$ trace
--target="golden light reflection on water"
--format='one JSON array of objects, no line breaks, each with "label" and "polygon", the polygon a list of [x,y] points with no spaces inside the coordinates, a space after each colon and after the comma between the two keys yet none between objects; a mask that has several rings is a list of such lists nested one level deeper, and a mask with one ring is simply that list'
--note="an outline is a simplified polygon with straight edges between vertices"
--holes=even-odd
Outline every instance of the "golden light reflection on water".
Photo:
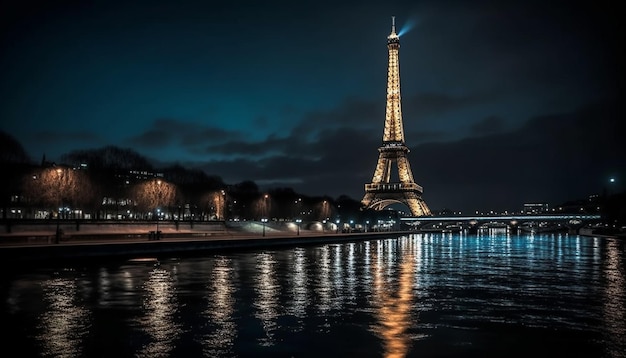
[{"label": "golden light reflection on water", "polygon": [[355,300],[357,280],[355,268],[355,243],[348,243],[348,253],[346,274],[347,288],[347,298],[351,301]]},{"label": "golden light reflection on water", "polygon": [[279,314],[279,298],[281,288],[276,278],[276,261],[271,253],[261,253],[256,255],[257,269],[258,274],[254,279],[257,298],[254,302],[255,310],[256,308],[255,316],[261,321],[265,335],[259,339],[260,346],[273,346],[275,343],[275,333],[278,327],[276,321]]},{"label": "golden light reflection on water", "polygon": [[235,281],[232,260],[224,257],[220,257],[215,260],[215,265],[212,271],[208,289],[207,308],[203,313],[216,328],[203,338],[203,352],[206,357],[214,357],[232,355],[232,350],[237,334],[237,328],[233,318],[235,301],[234,297],[235,291],[233,282]]},{"label": "golden light reflection on water", "polygon": [[333,264],[332,269],[332,285],[331,292],[332,294],[330,304],[331,309],[335,309],[336,310],[341,309],[344,287],[345,286],[343,269],[344,259],[342,252],[343,245],[335,245],[332,251],[333,252],[332,257]]},{"label": "golden light reflection on water", "polygon": [[169,271],[156,267],[149,274],[148,279],[143,286],[145,295],[143,299],[143,310],[144,315],[137,320],[137,323],[148,336],[148,341],[135,356],[139,357],[146,357],[167,356],[175,346],[174,343],[181,333],[180,325],[175,321],[178,306],[173,279]]},{"label": "golden light reflection on water", "polygon": [[306,318],[306,310],[309,305],[309,300],[307,290],[307,281],[308,283],[306,268],[307,264],[306,251],[302,248],[295,248],[293,254],[293,260],[291,270],[291,278],[289,287],[291,290],[291,299],[288,303],[287,308],[287,313],[296,317],[299,318],[297,331],[303,330],[303,325],[302,318]]},{"label": "golden light reflection on water", "polygon": [[44,348],[42,356],[61,357],[80,357],[82,352],[82,341],[89,331],[90,327],[90,315],[88,310],[77,301],[77,289],[76,282],[71,279],[56,278],[42,282],[44,304],[48,305],[46,311],[39,317],[41,334],[37,338]]},{"label": "golden light reflection on water", "polygon": [[377,323],[371,328],[383,341],[385,358],[405,357],[410,347],[411,337],[408,330],[418,319],[411,314],[414,300],[413,285],[415,273],[415,262],[413,250],[410,240],[406,240],[405,245],[402,250],[403,254],[397,270],[397,283],[394,278],[395,273],[392,269],[393,260],[383,260],[383,250],[382,243],[379,244],[372,264],[373,278],[373,302]]},{"label": "golden light reflection on water", "polygon": [[319,249],[321,256],[317,261],[318,272],[316,276],[316,280],[314,292],[317,293],[318,299],[317,309],[321,314],[331,309],[331,299],[333,295],[333,288],[330,279],[330,249],[327,244]]},{"label": "golden light reflection on water", "polygon": [[603,309],[607,330],[608,331],[605,337],[608,355],[612,357],[622,357],[626,350],[626,284],[625,280],[626,274],[626,270],[621,259],[619,243],[615,240],[610,240],[607,244],[607,255],[605,265],[605,272],[607,283],[605,291],[605,303]]}]

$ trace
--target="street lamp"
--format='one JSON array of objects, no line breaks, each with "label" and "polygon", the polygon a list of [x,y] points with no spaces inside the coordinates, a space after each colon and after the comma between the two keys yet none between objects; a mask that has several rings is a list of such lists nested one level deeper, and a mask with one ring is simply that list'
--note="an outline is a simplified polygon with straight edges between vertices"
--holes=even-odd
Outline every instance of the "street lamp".
[{"label": "street lamp", "polygon": [[264,216],[261,220],[263,224],[263,236],[265,236],[265,234],[266,228],[265,230],[266,223],[268,220],[266,216],[269,216],[268,207],[268,200],[269,196],[268,194],[264,194],[263,200],[264,198],[263,205],[263,216]]},{"label": "street lamp", "polygon": [[226,221],[226,194],[224,190],[221,190],[221,195],[222,203],[221,201],[222,211],[222,220]]},{"label": "street lamp", "polygon": [[265,228],[267,220],[266,218],[263,218],[261,219],[263,227],[262,236],[265,237]]},{"label": "street lamp", "polygon": [[[159,229],[159,220],[160,208],[157,207],[156,212],[156,229],[154,239],[158,240],[160,238]],[[162,196],[161,189],[162,180],[157,180],[157,186],[158,184],[157,191],[157,206],[160,204],[161,200],[161,194]]]},{"label": "street lamp", "polygon": [[299,198],[298,199],[294,201],[295,209],[296,212],[294,216],[296,217],[301,215],[302,213],[302,200],[303,199]]},{"label": "street lamp", "polygon": [[611,195],[613,193],[616,180],[614,177],[610,177],[608,181],[609,182],[609,186],[608,195]]},{"label": "street lamp", "polygon": [[62,205],[62,192],[61,188],[62,184],[61,179],[62,181],[62,169],[58,168],[56,170],[58,178],[57,183],[57,193],[59,197],[58,199],[59,201],[57,211],[56,231],[55,236],[55,243],[58,244],[60,240],[60,217]]},{"label": "street lamp", "polygon": [[301,219],[297,219],[296,221],[297,225],[297,234],[299,237],[300,233],[300,224],[302,220]]}]

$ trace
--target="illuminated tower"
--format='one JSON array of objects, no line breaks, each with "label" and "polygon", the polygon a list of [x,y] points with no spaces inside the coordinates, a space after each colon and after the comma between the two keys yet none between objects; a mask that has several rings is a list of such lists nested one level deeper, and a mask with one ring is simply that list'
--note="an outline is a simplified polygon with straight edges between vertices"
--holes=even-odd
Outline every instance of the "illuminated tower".
[{"label": "illuminated tower", "polygon": [[[413,216],[425,216],[431,214],[430,210],[422,198],[423,188],[415,183],[407,156],[409,150],[405,143],[401,107],[399,71],[399,38],[395,30],[395,18],[392,16],[392,30],[387,39],[388,57],[387,95],[385,121],[382,145],[378,148],[379,156],[371,184],[365,184],[365,195],[362,202],[366,207],[380,210],[394,203],[403,203],[409,207]],[[391,181],[392,167],[395,163],[397,167],[398,175],[398,181]]]}]

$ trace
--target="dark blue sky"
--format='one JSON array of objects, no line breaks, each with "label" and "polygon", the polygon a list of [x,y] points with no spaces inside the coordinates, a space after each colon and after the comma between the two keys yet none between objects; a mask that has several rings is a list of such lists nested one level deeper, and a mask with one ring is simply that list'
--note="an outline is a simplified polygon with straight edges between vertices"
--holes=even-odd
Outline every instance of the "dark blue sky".
[{"label": "dark blue sky", "polygon": [[624,26],[615,2],[517,1],[379,1],[337,2],[303,1],[274,2],[144,1],[59,1],[38,3],[29,0],[1,5],[2,34],[0,128],[18,139],[34,159],[54,159],[74,149],[93,149],[108,145],[131,148],[160,164],[175,162],[221,176],[228,184],[252,179],[263,187],[289,186],[304,194],[363,197],[363,184],[370,181],[377,158],[384,122],[387,60],[386,37],[390,31],[390,16],[395,15],[399,28],[410,28],[401,38],[400,61],[402,101],[406,140],[415,180],[424,187],[424,198],[431,209],[476,210],[518,210],[524,202],[539,201],[554,204],[603,191],[611,175],[618,179],[616,187],[626,180],[623,135],[623,54]]}]

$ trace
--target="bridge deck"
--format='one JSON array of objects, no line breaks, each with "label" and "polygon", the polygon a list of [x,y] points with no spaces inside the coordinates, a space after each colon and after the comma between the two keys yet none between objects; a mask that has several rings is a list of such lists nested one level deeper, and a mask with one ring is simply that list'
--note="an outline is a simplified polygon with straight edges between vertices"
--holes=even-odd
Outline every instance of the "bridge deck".
[{"label": "bridge deck", "polygon": [[574,219],[583,220],[597,220],[602,217],[599,215],[588,215],[566,214],[560,215],[508,215],[486,216],[433,216],[411,217],[403,217],[399,220],[411,222],[418,221],[424,222],[433,221],[455,221],[459,222],[472,221],[509,221],[513,220],[524,221],[541,221],[570,220]]}]

